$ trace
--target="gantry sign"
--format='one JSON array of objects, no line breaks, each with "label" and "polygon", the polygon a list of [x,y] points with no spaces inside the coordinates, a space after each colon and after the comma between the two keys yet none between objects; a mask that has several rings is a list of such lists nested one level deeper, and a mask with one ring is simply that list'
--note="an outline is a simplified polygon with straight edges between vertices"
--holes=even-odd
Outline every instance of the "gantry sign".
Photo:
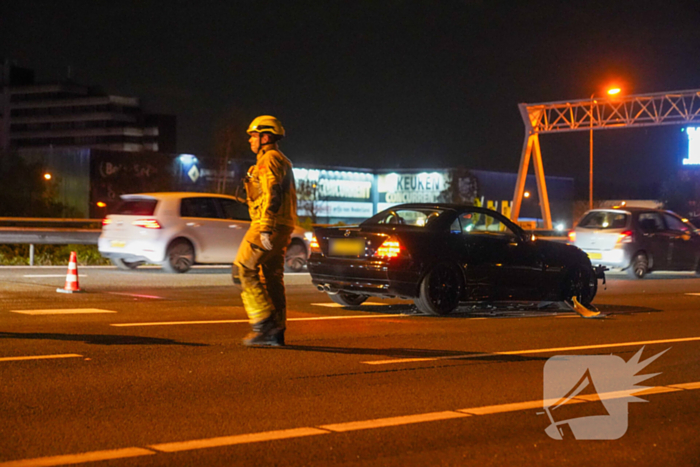
[{"label": "gantry sign", "polygon": [[544,228],[553,229],[543,167],[539,138],[539,134],[649,126],[680,124],[700,122],[700,89],[648,94],[532,104],[518,104],[526,131],[511,212],[511,220],[518,221],[530,159],[532,155]]}]

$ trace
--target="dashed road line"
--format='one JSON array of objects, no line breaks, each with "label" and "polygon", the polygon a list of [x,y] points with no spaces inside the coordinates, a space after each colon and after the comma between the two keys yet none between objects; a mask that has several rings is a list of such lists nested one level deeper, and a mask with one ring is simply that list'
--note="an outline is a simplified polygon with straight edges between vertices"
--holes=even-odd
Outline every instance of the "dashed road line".
[{"label": "dashed road line", "polygon": [[5,357],[0,357],[0,362],[11,361],[39,360],[42,359],[51,359],[72,358],[83,357],[83,355],[75,354],[56,354],[52,355],[41,355],[27,356]]},{"label": "dashed road line", "polygon": [[[249,319],[235,319],[231,320],[220,320],[198,321],[183,321],[161,322],[126,323],[116,323],[110,324],[110,326],[117,327],[161,326],[178,325],[207,324],[226,324],[249,323]],[[309,321],[330,320],[353,319],[389,318],[390,316],[392,318],[410,316],[411,315],[395,314],[374,314],[370,315],[331,316],[296,318],[288,318],[287,321]]]},{"label": "dashed road line", "polygon": [[138,294],[129,293],[115,292],[107,292],[108,294],[124,296],[128,296],[140,298],[159,299],[164,299],[164,297],[156,296],[152,295]]},{"label": "dashed road line", "polygon": [[8,310],[13,313],[32,315],[51,315],[74,314],[90,314],[117,313],[117,311],[101,309],[91,308],[81,308],[77,309],[45,309],[23,310]]},{"label": "dashed road line", "polygon": [[[519,402],[419,414],[348,422],[244,434],[157,444],[140,447],[132,447],[113,450],[88,452],[84,453],[0,462],[0,467],[37,467],[67,465],[150,455],[158,453],[168,453],[280,440],[286,440],[312,436],[407,425],[412,424],[465,418],[476,419],[489,415],[546,408],[560,400],[548,399]],[[689,382],[648,388],[632,394],[639,396],[700,389],[700,382]],[[590,395],[583,395],[567,400],[565,404],[576,404],[599,401],[606,399],[625,398],[631,395],[628,390]]]},{"label": "dashed road line", "polygon": [[393,364],[422,362],[457,359],[468,359],[479,358],[502,355],[511,355],[532,354],[597,349],[602,348],[621,347],[645,345],[687,342],[700,341],[700,337],[691,337],[687,338],[680,338],[644,341],[617,343],[600,344],[580,346],[563,347],[540,349],[519,350],[511,351],[457,355],[434,357],[403,358],[397,359],[366,361],[360,363],[371,365],[380,365]]}]

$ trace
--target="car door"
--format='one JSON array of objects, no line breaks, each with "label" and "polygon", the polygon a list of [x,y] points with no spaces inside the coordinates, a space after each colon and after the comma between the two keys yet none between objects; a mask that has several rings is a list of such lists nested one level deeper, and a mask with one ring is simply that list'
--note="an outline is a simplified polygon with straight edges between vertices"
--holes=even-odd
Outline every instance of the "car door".
[{"label": "car door", "polygon": [[194,196],[182,198],[180,212],[185,225],[185,233],[196,241],[199,248],[197,252],[197,262],[207,263],[226,262],[224,251],[227,228],[227,222],[223,219],[215,197]]},{"label": "car door", "polygon": [[250,218],[247,204],[238,200],[226,198],[217,198],[221,210],[223,219],[221,221],[223,225],[220,231],[222,238],[222,249],[220,253],[221,257],[226,262],[233,262],[237,254],[240,245],[246,233],[250,226]]},{"label": "car door", "polygon": [[642,212],[638,214],[637,222],[641,236],[639,244],[635,246],[635,250],[644,250],[653,261],[653,268],[659,270],[667,269],[669,267],[671,235],[667,229],[660,212],[649,212]]},{"label": "car door", "polygon": [[525,241],[517,234],[501,219],[488,213],[478,212],[464,214],[460,219],[463,224],[464,235],[469,245],[469,256],[474,263],[469,265],[477,272],[482,283],[489,286],[491,297],[504,299],[526,299],[535,298],[540,294],[543,269],[543,262],[535,245],[531,242]]},{"label": "car door", "polygon": [[667,227],[670,243],[670,254],[671,260],[668,268],[674,270],[695,270],[698,262],[698,251],[700,251],[700,238],[695,232],[693,228],[684,222],[678,217],[669,213],[664,213],[663,217]]}]

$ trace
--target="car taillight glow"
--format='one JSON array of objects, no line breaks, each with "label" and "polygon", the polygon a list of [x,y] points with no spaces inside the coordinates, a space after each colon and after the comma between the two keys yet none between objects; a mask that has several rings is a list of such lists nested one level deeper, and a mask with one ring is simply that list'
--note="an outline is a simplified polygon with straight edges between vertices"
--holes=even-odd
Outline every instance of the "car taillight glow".
[{"label": "car taillight glow", "polygon": [[153,219],[137,219],[132,222],[132,225],[139,227],[150,229],[160,229],[161,227],[157,220]]},{"label": "car taillight glow", "polygon": [[309,246],[311,252],[320,253],[321,251],[319,244],[316,237],[314,236],[313,236],[310,241]]},{"label": "car taillight glow", "polygon": [[576,237],[576,232],[573,230],[572,230],[568,232],[568,239],[570,243],[575,243]]},{"label": "car taillight glow", "polygon": [[617,243],[629,243],[633,242],[633,231],[629,230],[627,230],[620,233],[617,240]]},{"label": "car taillight glow", "polygon": [[401,253],[401,245],[397,238],[393,237],[390,237],[382,243],[377,250],[375,255],[379,257],[390,258],[398,257]]},{"label": "car taillight glow", "polygon": [[107,218],[105,218],[104,220],[103,218],[102,225],[104,226],[108,225],[112,223],[112,220]]}]

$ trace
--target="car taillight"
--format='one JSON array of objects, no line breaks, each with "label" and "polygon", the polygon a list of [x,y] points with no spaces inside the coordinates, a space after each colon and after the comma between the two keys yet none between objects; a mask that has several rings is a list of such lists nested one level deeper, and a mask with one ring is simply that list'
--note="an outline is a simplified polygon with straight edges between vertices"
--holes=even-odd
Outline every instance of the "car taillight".
[{"label": "car taillight", "polygon": [[314,236],[313,236],[309,244],[310,251],[314,253],[321,253],[321,250],[318,242],[316,237]]},{"label": "car taillight", "polygon": [[576,232],[573,230],[572,230],[568,232],[568,239],[570,243],[575,243],[576,237]]},{"label": "car taillight", "polygon": [[107,218],[104,218],[102,222],[102,226],[104,226],[108,225],[112,223],[112,220]]},{"label": "car taillight", "polygon": [[137,219],[132,222],[132,225],[139,227],[150,229],[160,229],[161,227],[157,220],[153,219]]},{"label": "car taillight", "polygon": [[617,242],[618,244],[625,243],[632,243],[633,241],[633,231],[629,230],[628,230],[621,232],[618,236]]},{"label": "car taillight", "polygon": [[376,251],[375,256],[385,258],[393,258],[398,257],[401,253],[402,247],[399,241],[396,237],[390,237],[382,243]]}]

